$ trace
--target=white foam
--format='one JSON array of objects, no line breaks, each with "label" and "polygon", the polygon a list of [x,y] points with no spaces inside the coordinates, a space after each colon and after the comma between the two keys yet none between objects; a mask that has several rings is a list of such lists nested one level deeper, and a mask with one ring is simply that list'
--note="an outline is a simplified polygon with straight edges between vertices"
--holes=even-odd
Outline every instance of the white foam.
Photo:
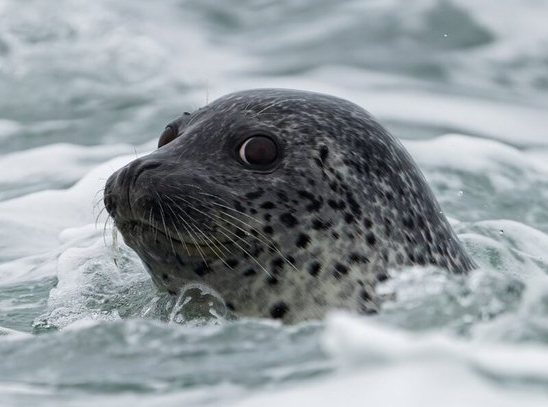
[{"label": "white foam", "polygon": [[541,160],[533,159],[518,149],[494,140],[480,139],[476,137],[458,134],[447,134],[434,139],[424,140],[408,140],[403,142],[408,152],[422,165],[440,168],[451,168],[464,171],[481,173],[490,172],[504,174],[509,166],[525,171],[539,172],[544,176],[548,175],[548,162]]},{"label": "white foam", "polygon": [[[312,405],[316,407],[380,405],[395,407],[464,406],[493,407],[525,405],[530,406],[545,406],[548,399],[545,389],[548,378],[548,351],[545,347],[535,346],[524,347],[467,342],[436,334],[412,334],[378,325],[371,320],[334,312],[327,320],[324,342],[326,351],[336,359],[342,370],[334,376],[305,383],[294,384],[283,389],[261,392],[233,405],[238,407],[265,406],[293,406]],[[523,385],[520,378],[526,378],[538,384]]]},{"label": "white foam", "polygon": [[9,185],[20,190],[25,190],[25,185],[37,185],[44,184],[50,186],[58,184],[64,185],[70,182],[75,182],[81,178],[93,168],[111,158],[133,153],[138,154],[152,150],[148,142],[146,145],[135,147],[121,144],[113,145],[103,145],[88,147],[69,144],[53,144],[0,156],[0,167],[12,170],[0,172],[0,186],[4,189]]}]

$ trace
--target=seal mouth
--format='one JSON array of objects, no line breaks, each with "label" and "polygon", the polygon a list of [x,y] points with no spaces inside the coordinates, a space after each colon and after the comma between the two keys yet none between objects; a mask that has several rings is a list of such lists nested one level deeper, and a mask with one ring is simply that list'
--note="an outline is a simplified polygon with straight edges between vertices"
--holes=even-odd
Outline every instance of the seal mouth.
[{"label": "seal mouth", "polygon": [[140,221],[129,221],[117,226],[124,237],[127,231],[132,238],[131,240],[139,240],[145,237],[152,238],[157,241],[161,239],[167,246],[172,248],[175,254],[185,258],[192,259],[218,258],[222,260],[233,254],[236,244],[231,241],[221,241],[216,237],[203,234],[203,240],[197,242],[195,238],[177,233],[170,232],[169,229],[161,229],[154,225]]},{"label": "seal mouth", "polygon": [[225,243],[221,242],[217,243],[200,243],[184,241],[171,237],[169,237],[164,233],[167,239],[172,241],[177,251],[177,246],[181,247],[180,254],[185,257],[196,258],[200,258],[204,257],[209,258],[213,257],[223,259],[230,253],[229,249],[229,245],[232,246],[232,243]]}]

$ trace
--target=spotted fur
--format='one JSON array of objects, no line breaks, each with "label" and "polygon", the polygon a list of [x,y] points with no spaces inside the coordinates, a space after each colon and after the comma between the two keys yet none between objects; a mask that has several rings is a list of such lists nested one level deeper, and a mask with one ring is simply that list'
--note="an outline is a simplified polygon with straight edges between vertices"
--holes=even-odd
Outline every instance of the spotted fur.
[{"label": "spotted fur", "polygon": [[[380,304],[374,286],[388,277],[387,269],[413,265],[437,265],[453,273],[462,273],[474,268],[474,263],[462,248],[420,171],[399,142],[359,106],[331,96],[294,90],[264,89],[234,93],[219,99],[191,114],[185,114],[171,125],[178,135],[175,139],[151,154],[135,160],[111,176],[105,188],[105,205],[126,243],[138,253],[158,286],[175,294],[186,284],[199,281],[216,289],[235,312],[243,316],[277,318],[289,323],[322,316],[330,308],[344,308],[366,313],[376,312]],[[247,136],[263,133],[272,134],[279,142],[280,161],[271,171],[259,171],[244,167],[236,158],[237,145]]]}]

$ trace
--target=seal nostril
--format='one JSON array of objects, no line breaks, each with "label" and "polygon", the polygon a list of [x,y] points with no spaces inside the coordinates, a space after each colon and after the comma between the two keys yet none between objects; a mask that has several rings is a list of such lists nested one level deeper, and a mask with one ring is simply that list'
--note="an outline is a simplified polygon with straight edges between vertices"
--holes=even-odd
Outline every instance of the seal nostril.
[{"label": "seal nostril", "polygon": [[155,160],[151,160],[144,158],[135,160],[119,170],[110,176],[105,185],[103,200],[106,211],[116,220],[121,220],[132,216],[132,209],[131,192],[139,188],[135,184],[138,178],[145,172],[159,167],[163,164]]},{"label": "seal nostril", "polygon": [[135,162],[131,164],[130,173],[133,173],[133,178],[131,181],[131,185],[133,186],[139,177],[146,171],[152,170],[161,166],[163,163],[156,161],[145,161],[143,162]]}]

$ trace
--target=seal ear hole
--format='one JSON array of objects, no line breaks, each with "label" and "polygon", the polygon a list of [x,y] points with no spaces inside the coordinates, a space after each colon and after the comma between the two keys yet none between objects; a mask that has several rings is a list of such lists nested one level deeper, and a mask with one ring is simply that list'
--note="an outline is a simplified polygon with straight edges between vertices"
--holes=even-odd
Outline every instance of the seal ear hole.
[{"label": "seal ear hole", "polygon": [[243,164],[254,168],[261,169],[267,168],[273,165],[279,159],[279,149],[275,140],[268,136],[259,134],[250,137],[243,141],[238,148],[238,157]]},{"label": "seal ear hole", "polygon": [[171,126],[167,126],[164,130],[159,139],[158,144],[158,148],[159,148],[169,143],[178,137],[175,131]]}]

